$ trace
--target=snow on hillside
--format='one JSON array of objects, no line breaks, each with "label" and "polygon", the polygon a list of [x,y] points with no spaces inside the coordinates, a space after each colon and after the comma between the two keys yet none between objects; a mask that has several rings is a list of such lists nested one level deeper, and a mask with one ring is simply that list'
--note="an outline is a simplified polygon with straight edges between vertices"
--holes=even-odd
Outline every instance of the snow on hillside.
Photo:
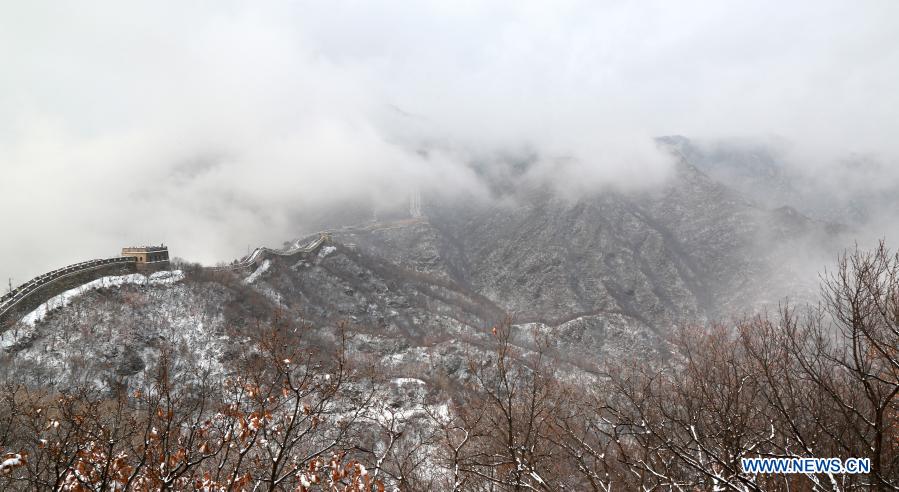
[{"label": "snow on hillside", "polygon": [[[153,273],[148,277],[141,274],[133,274],[118,276],[106,276],[66,291],[50,299],[22,318],[22,322],[31,326],[45,317],[48,312],[68,305],[76,298],[89,291],[104,288],[118,287],[126,284],[139,285],[170,285],[183,279],[183,272],[178,271],[162,271]],[[0,347],[4,343],[0,341]]]},{"label": "snow on hillside", "polygon": [[321,259],[326,257],[335,251],[336,251],[336,247],[332,246],[325,246],[319,251],[318,258]]},{"label": "snow on hillside", "polygon": [[255,271],[244,280],[244,284],[252,284],[263,274],[270,268],[271,264],[270,260],[266,259]]},{"label": "snow on hillside", "polygon": [[[92,381],[97,389],[111,388],[120,377],[131,387],[141,387],[165,351],[177,351],[180,355],[170,374],[219,377],[226,372],[222,362],[227,359],[226,352],[238,342],[225,331],[225,318],[222,307],[233,295],[220,285],[183,282],[181,271],[148,277],[138,276],[108,277],[76,292],[68,292],[57,300],[65,309],[45,309],[42,320],[36,316],[31,324],[21,324],[0,335],[0,349],[9,359],[5,370],[34,384],[48,384],[63,388],[84,381]],[[107,291],[100,287],[116,287]]]}]

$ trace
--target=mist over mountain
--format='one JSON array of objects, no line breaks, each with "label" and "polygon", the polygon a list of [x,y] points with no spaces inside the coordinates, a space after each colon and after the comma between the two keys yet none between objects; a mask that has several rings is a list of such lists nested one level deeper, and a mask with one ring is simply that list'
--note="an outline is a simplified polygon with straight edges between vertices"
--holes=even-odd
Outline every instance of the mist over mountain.
[{"label": "mist over mountain", "polygon": [[[35,371],[27,361],[39,360],[40,372],[53,381],[66,381],[65,360],[78,339],[56,340],[72,323],[85,325],[91,334],[119,332],[113,326],[129,325],[125,341],[112,334],[114,350],[100,349],[107,357],[87,357],[95,362],[111,357],[118,372],[96,367],[103,380],[114,381],[116,374],[139,378],[154,358],[154,337],[169,339],[185,324],[201,326],[211,340],[226,337],[226,326],[248,322],[228,321],[231,303],[283,308],[320,327],[348,320],[359,327],[377,328],[373,336],[381,357],[393,358],[412,350],[430,349],[423,339],[448,341],[460,334],[481,337],[484,329],[510,317],[518,325],[540,326],[552,333],[557,352],[595,364],[611,357],[632,358],[636,353],[655,354],[649,358],[667,358],[666,340],[676,327],[762,312],[784,302],[815,302],[819,272],[852,240],[844,225],[813,219],[786,205],[771,209],[706,175],[687,158],[679,158],[671,177],[662,184],[642,190],[566,194],[546,183],[529,179],[529,162],[521,159],[508,165],[514,174],[480,177],[494,194],[418,195],[420,210],[410,210],[411,195],[393,208],[362,203],[326,213],[319,219],[328,225],[328,243],[309,257],[299,254],[258,259],[241,269],[211,274],[195,268],[178,295],[180,308],[167,307],[169,293],[142,293],[131,315],[117,306],[123,294],[113,293],[112,305],[92,294],[16,335],[4,336],[10,362]],[[223,364],[227,348],[200,349],[196,342],[183,341],[211,367]],[[286,242],[284,252],[319,237],[317,233]],[[206,305],[200,318],[180,312],[190,305]],[[744,153],[738,159],[751,159],[754,154]],[[228,285],[246,283],[236,291]]]},{"label": "mist over mountain", "polygon": [[457,194],[484,186],[478,174],[508,174],[501,161],[535,158],[530,175],[570,195],[615,187],[626,190],[660,183],[671,171],[673,162],[652,139],[673,133],[711,140],[776,135],[790,143],[795,162],[809,175],[839,186],[844,180],[832,170],[852,155],[871,156],[889,178],[874,183],[895,182],[897,150],[894,136],[898,55],[894,3],[875,1],[867,9],[828,0],[811,7],[770,1],[731,8],[693,1],[681,4],[603,5],[575,1],[551,6],[530,2],[501,5],[423,3],[414,7],[397,3],[321,5],[273,1],[258,5],[184,6],[174,2],[127,7],[101,0],[80,7],[41,1],[3,6],[1,55],[11,68],[0,84],[0,195],[7,209],[29,203],[28,216],[8,215],[3,232],[19,239],[0,243],[0,275],[19,284],[53,266],[116,253],[123,244],[167,242],[183,257],[210,264],[244,254],[248,245],[276,244],[304,229],[313,232],[324,224],[315,217],[353,201],[393,207],[415,188]]},{"label": "mist over mountain", "polygon": [[660,137],[659,141],[677,148],[682,155],[709,176],[735,189],[760,205],[771,208],[789,206],[813,218],[853,228],[856,235],[888,235],[894,238],[896,232],[891,215],[898,207],[896,181],[892,179],[893,167],[881,158],[871,155],[848,154],[837,158],[837,164],[822,173],[819,169],[805,165],[791,153],[789,142],[779,140],[747,139],[701,140],[695,141],[681,136]]}]

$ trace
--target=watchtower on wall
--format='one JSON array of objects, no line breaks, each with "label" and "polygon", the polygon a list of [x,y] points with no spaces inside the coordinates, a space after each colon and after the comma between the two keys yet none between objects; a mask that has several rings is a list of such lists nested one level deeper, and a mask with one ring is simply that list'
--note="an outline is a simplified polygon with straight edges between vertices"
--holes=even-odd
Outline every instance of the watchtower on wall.
[{"label": "watchtower on wall", "polygon": [[127,247],[122,249],[122,257],[132,257],[136,258],[136,264],[139,269],[159,269],[167,267],[169,262],[169,255],[168,248],[164,245],[158,246]]}]

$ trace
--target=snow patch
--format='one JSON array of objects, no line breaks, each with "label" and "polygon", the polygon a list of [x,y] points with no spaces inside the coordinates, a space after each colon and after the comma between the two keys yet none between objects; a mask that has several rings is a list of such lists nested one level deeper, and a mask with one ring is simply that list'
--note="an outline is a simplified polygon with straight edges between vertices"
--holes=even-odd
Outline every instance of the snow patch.
[{"label": "snow patch", "polygon": [[6,454],[3,460],[0,464],[0,474],[4,474],[9,472],[12,469],[16,467],[24,465],[24,458],[19,454]]},{"label": "snow patch", "polygon": [[92,290],[114,287],[119,287],[126,284],[147,286],[170,285],[182,280],[185,276],[181,270],[174,271],[161,271],[152,274],[148,277],[142,274],[133,274],[118,276],[106,276],[66,291],[50,299],[22,318],[24,324],[32,326],[46,316],[50,311],[67,306],[75,299]]},{"label": "snow patch", "polygon": [[338,249],[334,246],[326,246],[320,249],[318,256],[320,258],[324,258],[332,253]]},{"label": "snow patch", "polygon": [[173,283],[183,279],[184,277],[183,273],[179,270],[174,271],[160,271],[153,273],[148,277],[150,282],[156,284],[166,283],[167,284]]},{"label": "snow patch", "polygon": [[244,284],[251,284],[255,282],[261,275],[268,271],[271,265],[270,260],[266,259],[254,272],[243,281]]},{"label": "snow patch", "polygon": [[392,379],[392,383],[401,386],[408,384],[422,385],[426,385],[426,382],[420,379],[416,378],[402,377]]}]

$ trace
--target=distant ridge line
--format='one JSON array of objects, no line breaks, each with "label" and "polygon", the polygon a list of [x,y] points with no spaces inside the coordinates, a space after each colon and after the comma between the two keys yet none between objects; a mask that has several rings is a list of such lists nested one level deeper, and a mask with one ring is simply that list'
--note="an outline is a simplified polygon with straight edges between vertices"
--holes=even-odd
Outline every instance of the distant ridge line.
[{"label": "distant ridge line", "polygon": [[320,232],[318,238],[309,243],[304,246],[296,246],[292,248],[278,250],[266,247],[258,247],[250,254],[235,263],[223,266],[209,267],[208,269],[215,271],[227,271],[250,267],[270,255],[285,257],[293,256],[302,253],[311,253],[317,251],[325,242],[330,240],[330,234],[327,232]]}]

